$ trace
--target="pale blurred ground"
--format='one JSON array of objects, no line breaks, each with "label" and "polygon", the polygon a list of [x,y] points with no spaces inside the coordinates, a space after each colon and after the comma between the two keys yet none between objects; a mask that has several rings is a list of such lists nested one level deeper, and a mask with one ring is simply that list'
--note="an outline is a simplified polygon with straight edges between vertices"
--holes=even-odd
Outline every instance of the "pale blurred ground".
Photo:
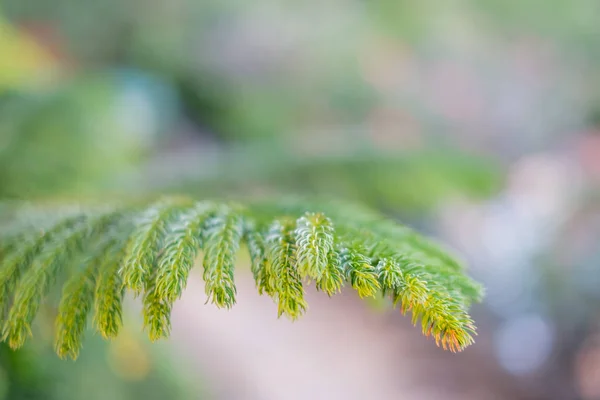
[{"label": "pale blurred ground", "polygon": [[[475,346],[460,354],[450,355],[435,346],[434,342],[421,336],[410,324],[409,319],[391,310],[373,310],[351,292],[330,299],[326,295],[309,290],[307,296],[310,308],[304,317],[295,322],[276,318],[276,305],[267,297],[258,295],[251,274],[237,273],[238,304],[227,312],[204,304],[203,285],[198,276],[191,279],[185,294],[173,311],[172,345],[181,358],[186,359],[212,386],[216,398],[245,400],[306,399],[477,399],[525,399],[497,367],[481,356],[485,349]],[[490,342],[483,336],[479,341]]]}]

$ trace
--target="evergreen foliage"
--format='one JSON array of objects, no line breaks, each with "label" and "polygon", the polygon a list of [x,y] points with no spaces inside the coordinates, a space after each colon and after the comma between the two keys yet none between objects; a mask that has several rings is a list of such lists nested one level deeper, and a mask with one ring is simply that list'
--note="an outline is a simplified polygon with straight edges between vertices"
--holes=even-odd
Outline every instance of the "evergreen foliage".
[{"label": "evergreen foliage", "polygon": [[304,298],[305,286],[314,282],[317,289],[331,296],[339,292],[346,282],[362,297],[372,297],[384,293],[404,313],[411,312],[413,324],[420,322],[424,334],[433,336],[437,344],[452,351],[460,351],[473,342],[475,328],[468,312],[471,302],[481,300],[482,288],[464,273],[463,267],[441,247],[404,226],[357,206],[326,201],[284,200],[273,203],[250,203],[246,206],[178,198],[167,198],[156,202],[98,208],[75,207],[66,213],[57,213],[50,207],[29,208],[25,211],[2,207],[3,229],[0,233],[0,305],[2,313],[2,338],[13,348],[19,348],[32,333],[31,323],[57,280],[62,290],[56,321],[56,351],[60,357],[76,358],[81,348],[87,320],[93,317],[94,325],[105,339],[118,335],[122,320],[122,301],[126,289],[142,297],[144,324],[151,340],[167,337],[170,331],[170,314],[174,302],[181,296],[196,259],[202,254],[203,277],[208,301],[221,308],[231,308],[236,302],[234,270],[238,250],[243,246],[250,254],[251,268],[259,293],[271,296],[278,306],[278,315],[296,319],[307,310],[308,305]]}]

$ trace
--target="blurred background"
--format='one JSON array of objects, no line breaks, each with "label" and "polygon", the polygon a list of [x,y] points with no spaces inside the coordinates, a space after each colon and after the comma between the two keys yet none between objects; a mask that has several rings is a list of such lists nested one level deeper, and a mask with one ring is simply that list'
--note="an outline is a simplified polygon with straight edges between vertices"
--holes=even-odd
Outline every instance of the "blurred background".
[{"label": "blurred background", "polygon": [[285,1],[145,0],[4,0],[0,5],[0,201],[57,198],[100,199],[176,192],[203,198],[275,197],[292,194],[333,196],[366,204],[448,244],[468,262],[469,273],[487,286],[486,300],[472,311],[480,331],[475,345],[457,355],[443,352],[410,325],[410,320],[376,302],[361,302],[351,291],[333,299],[308,291],[309,313],[297,323],[277,319],[274,303],[257,295],[244,259],[237,276],[239,303],[229,312],[206,306],[200,276],[192,277],[184,298],[175,305],[172,339],[151,347],[141,331],[138,303],[132,301],[122,337],[108,344],[90,331],[78,362],[60,361],[52,352],[52,319],[37,321],[40,334],[19,353],[0,346],[0,399],[399,399],[600,399],[600,251],[596,244],[600,235],[600,8],[598,0],[385,0]]}]

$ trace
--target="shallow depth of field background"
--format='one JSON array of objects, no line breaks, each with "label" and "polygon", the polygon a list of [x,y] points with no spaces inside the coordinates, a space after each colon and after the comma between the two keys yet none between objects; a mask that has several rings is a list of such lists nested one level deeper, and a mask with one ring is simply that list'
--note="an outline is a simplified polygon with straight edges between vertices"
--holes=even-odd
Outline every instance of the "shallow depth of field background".
[{"label": "shallow depth of field background", "polygon": [[173,315],[172,339],[152,346],[141,332],[138,303],[132,298],[122,337],[107,344],[90,330],[78,362],[59,361],[52,351],[52,319],[39,318],[37,336],[19,353],[0,346],[0,399],[357,399],[600,399],[600,23],[600,3],[595,0],[448,0],[305,1],[127,0],[6,0],[0,4],[0,200],[58,198],[99,199],[161,193],[181,193],[203,198],[274,197],[291,194],[333,196],[366,204],[448,244],[469,264],[469,273],[487,286],[486,300],[472,309],[479,331],[476,344],[458,355],[446,353],[410,325],[409,319],[375,301],[362,303],[350,290],[335,299],[308,290],[309,313],[297,323],[276,319],[276,305],[256,293],[245,259],[239,258],[238,304],[229,312],[205,304],[200,275],[193,276]]}]

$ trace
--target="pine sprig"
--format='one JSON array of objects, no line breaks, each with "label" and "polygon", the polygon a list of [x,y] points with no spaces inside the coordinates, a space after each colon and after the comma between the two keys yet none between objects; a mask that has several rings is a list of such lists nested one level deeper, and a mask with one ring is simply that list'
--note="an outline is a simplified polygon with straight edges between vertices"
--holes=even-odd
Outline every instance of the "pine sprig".
[{"label": "pine sprig", "polygon": [[40,306],[52,283],[69,254],[76,253],[80,250],[81,243],[89,229],[84,219],[75,218],[74,221],[67,221],[65,225],[61,224],[57,227],[59,233],[49,237],[51,241],[45,242],[38,257],[33,260],[30,268],[23,273],[15,290],[15,298],[2,332],[3,340],[7,341],[11,347],[19,347],[23,345],[27,337],[31,335],[31,324]]},{"label": "pine sprig", "polygon": [[333,251],[333,228],[331,220],[321,213],[307,213],[297,220],[295,232],[296,252],[296,261],[298,270],[301,275],[306,276],[315,280],[320,280],[324,273],[328,265],[329,253]]},{"label": "pine sprig", "polygon": [[[107,208],[103,210],[82,208],[36,225],[37,218],[22,222],[23,212],[0,216],[0,307],[8,313],[2,313],[2,339],[14,348],[20,347],[31,334],[31,324],[42,303],[58,281],[62,290],[56,325],[56,351],[62,357],[76,358],[82,346],[84,330],[93,313],[93,324],[105,339],[116,337],[122,324],[123,298],[126,290],[142,295],[144,324],[151,340],[169,336],[171,309],[184,291],[192,269],[201,255],[207,300],[219,307],[232,307],[236,301],[234,267],[239,248],[245,248],[250,256],[251,268],[259,293],[269,295],[278,305],[278,314],[294,319],[306,312],[308,305],[304,297],[305,288],[313,281],[317,289],[332,296],[346,284],[355,289],[360,297],[387,295],[403,313],[411,313],[413,324],[419,323],[424,334],[433,336],[437,344],[452,351],[459,351],[473,342],[475,327],[468,313],[469,304],[482,298],[481,286],[464,274],[463,266],[439,246],[406,227],[357,206],[326,202],[284,201],[276,203],[251,204],[246,207],[221,203],[167,199],[145,205]],[[56,215],[52,208],[39,207],[35,215]]]},{"label": "pine sprig", "polygon": [[76,358],[80,348],[82,347],[82,339],[85,328],[87,324],[87,319],[89,312],[93,305],[98,268],[103,253],[101,252],[84,261],[81,270],[71,276],[64,285],[62,297],[59,305],[56,323],[56,333],[55,348],[58,355],[62,358],[69,356],[72,358]]},{"label": "pine sprig", "polygon": [[236,289],[234,282],[234,270],[235,258],[241,243],[243,228],[243,218],[229,207],[223,207],[215,215],[207,221],[203,232],[204,256],[203,262],[204,270],[205,291],[210,301],[219,307],[229,308],[235,304]]},{"label": "pine sprig", "polygon": [[347,279],[351,284],[361,298],[370,297],[374,297],[381,288],[378,278],[377,268],[372,265],[372,261],[362,253],[360,247],[355,245],[353,249],[348,247],[340,249],[340,260]]},{"label": "pine sprig", "polygon": [[119,272],[120,270],[120,264],[125,254],[125,248],[127,243],[126,239],[121,242],[115,241],[110,244],[109,249],[105,252],[103,261],[99,269],[98,276],[96,282],[94,301],[94,325],[103,338],[108,339],[114,338],[118,335],[122,322],[122,302],[125,292],[122,276]]},{"label": "pine sprig", "polygon": [[202,246],[204,224],[214,211],[216,206],[207,202],[197,203],[187,211],[183,213],[170,225],[166,227],[166,235],[164,239],[164,248],[158,260],[157,271],[155,277],[155,287],[158,295],[173,302],[180,297],[185,287],[189,273],[193,266],[198,252]]},{"label": "pine sprig", "polygon": [[331,250],[328,255],[327,264],[320,279],[317,280],[316,284],[316,288],[326,293],[331,296],[341,291],[344,281],[344,270],[342,266],[340,256],[338,252],[334,250]]},{"label": "pine sprig", "polygon": [[275,297],[278,304],[278,316],[285,315],[292,319],[296,319],[304,313],[308,306],[304,298],[304,290],[295,255],[295,247],[293,229],[293,222],[289,218],[282,221],[276,220],[271,225],[268,231],[266,240],[267,244],[267,262],[270,266],[270,286],[274,288]]},{"label": "pine sprig", "polygon": [[121,272],[124,285],[136,294],[140,294],[144,289],[144,284],[152,273],[153,268],[161,245],[161,241],[165,235],[166,227],[170,219],[178,208],[172,201],[162,201],[159,203],[151,206],[140,213],[136,226],[136,230],[132,236],[127,246]]},{"label": "pine sprig", "polygon": [[263,280],[263,273],[266,267],[265,245],[263,236],[261,236],[254,223],[250,222],[246,220],[244,224],[244,232],[243,240],[247,247],[249,253],[251,264],[251,272],[259,287],[264,287],[265,283]]},{"label": "pine sprig", "polygon": [[0,271],[0,312],[4,315],[10,302],[10,297],[14,292],[17,283],[22,274],[28,267],[47,242],[51,242],[58,235],[78,222],[84,216],[78,215],[78,216],[66,219],[48,230],[34,231],[28,235],[20,232],[14,236],[4,239],[11,246],[6,246],[3,252],[2,267]]},{"label": "pine sprig", "polygon": [[143,309],[144,325],[147,329],[149,338],[152,342],[169,336],[171,328],[170,317],[173,303],[169,298],[161,296],[160,291],[157,286],[157,281],[155,276],[153,276],[146,290],[143,301]]}]

